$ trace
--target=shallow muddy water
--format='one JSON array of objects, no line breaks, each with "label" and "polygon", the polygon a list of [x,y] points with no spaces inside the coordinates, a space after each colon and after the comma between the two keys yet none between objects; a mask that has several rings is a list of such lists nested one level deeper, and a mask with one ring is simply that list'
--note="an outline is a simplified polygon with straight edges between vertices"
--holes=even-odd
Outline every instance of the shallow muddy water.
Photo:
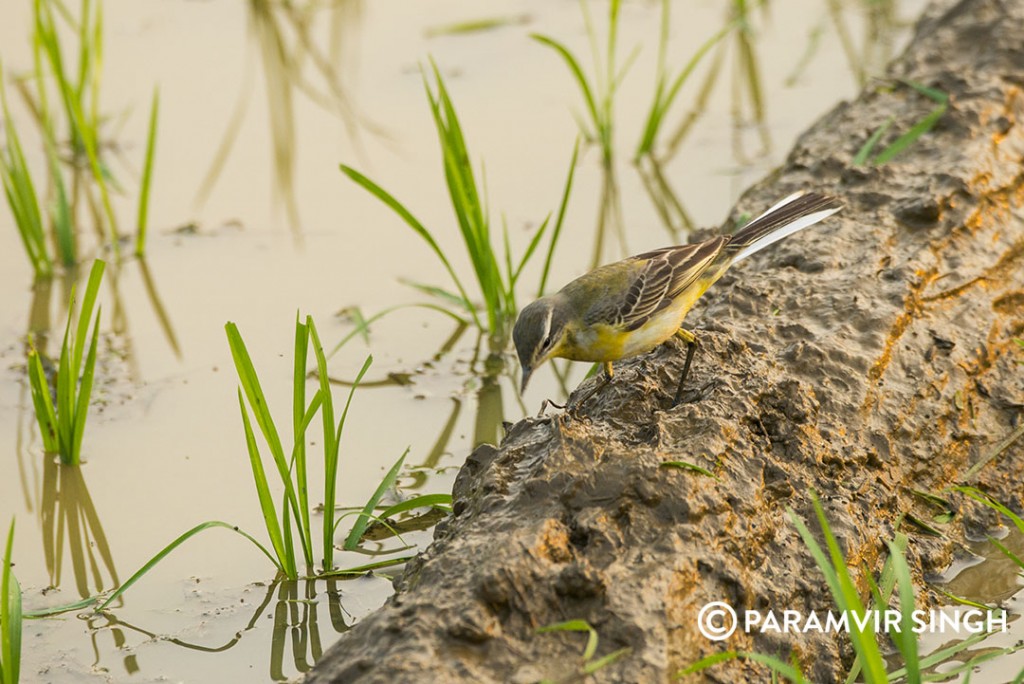
[{"label": "shallow muddy water", "polygon": [[[420,70],[432,57],[447,81],[476,166],[485,165],[488,202],[497,231],[503,216],[518,255],[538,225],[558,204],[584,105],[559,56],[528,38],[534,31],[564,40],[592,69],[580,7],[572,2],[473,3],[462,0],[426,3],[300,2],[301,10],[258,1],[106,0],[103,81],[104,141],[114,146],[115,174],[126,193],[114,201],[125,228],[131,225],[152,88],[160,86],[161,104],[146,261],[98,252],[90,223],[81,230],[84,264],[101,255],[110,262],[102,293],[102,346],[81,469],[57,466],[43,454],[25,373],[26,334],[51,355],[57,353],[73,274],[35,285],[8,211],[0,208],[0,435],[4,464],[0,481],[0,524],[17,517],[14,555],[28,610],[63,604],[115,587],[179,534],[205,520],[226,520],[263,539],[265,532],[250,473],[235,390],[238,382],[224,333],[225,321],[239,324],[275,415],[288,416],[295,311],[313,315],[328,348],[353,331],[353,322],[337,312],[356,305],[366,314],[425,298],[399,280],[450,286],[429,249],[389,210],[338,172],[340,162],[359,168],[398,197],[434,232],[460,274],[468,268],[453,221]],[[890,13],[868,16],[865,3],[845,3],[834,17],[823,0],[768,4],[752,13],[756,75],[746,68],[735,43],[726,39],[703,113],[660,170],[674,193],[657,201],[630,160],[653,92],[660,7],[655,3],[624,4],[617,57],[621,65],[638,49],[616,98],[614,180],[621,226],[597,227],[608,185],[596,147],[583,150],[550,282],[562,283],[600,262],[686,239],[686,227],[719,225],[741,192],[780,162],[800,131],[841,99],[853,96],[905,42],[921,1],[896,2]],[[80,612],[26,623],[22,681],[262,681],[287,679],[308,668],[339,634],[383,602],[391,590],[387,571],[349,581],[273,584],[273,567],[251,545],[223,530],[210,530],[174,551],[103,616]],[[352,378],[369,352],[375,356],[366,384],[356,395],[343,438],[338,499],[342,506],[361,506],[404,449],[411,448],[398,486],[401,495],[450,491],[456,470],[477,442],[497,440],[502,423],[535,411],[544,397],[560,398],[559,381],[549,369],[538,372],[521,404],[509,377],[487,384],[473,373],[479,345],[476,331],[458,332],[449,318],[409,308],[375,323],[368,341],[354,340],[330,360],[332,377]],[[728,19],[720,2],[675,3],[668,56],[673,75]],[[0,24],[0,57],[8,75],[30,70],[31,3],[7,3]],[[693,108],[716,52],[696,70],[669,117],[669,135]],[[393,538],[335,556],[342,567],[408,553]],[[539,258],[525,268],[521,298],[532,296],[540,273]],[[30,118],[12,89],[11,100],[23,136],[30,137]],[[460,23],[501,18],[490,30],[454,31]],[[430,528],[402,534],[413,548],[429,544]],[[763,119],[753,116],[752,82],[763,96]],[[603,36],[607,6],[594,4],[593,20]],[[977,600],[1004,600],[1013,594],[978,590]],[[28,145],[31,165],[46,164],[37,145]],[[575,387],[588,368],[572,367],[567,384]],[[1010,610],[1021,614],[1019,590]]]}]

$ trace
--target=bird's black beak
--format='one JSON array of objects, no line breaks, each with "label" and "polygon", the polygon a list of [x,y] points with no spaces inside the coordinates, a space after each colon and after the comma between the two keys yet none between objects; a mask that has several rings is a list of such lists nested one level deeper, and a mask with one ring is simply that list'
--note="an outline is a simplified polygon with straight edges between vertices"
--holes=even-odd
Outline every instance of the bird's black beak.
[{"label": "bird's black beak", "polygon": [[521,394],[524,393],[529,380],[533,372],[533,368],[525,366],[522,369],[521,391],[520,389]]}]

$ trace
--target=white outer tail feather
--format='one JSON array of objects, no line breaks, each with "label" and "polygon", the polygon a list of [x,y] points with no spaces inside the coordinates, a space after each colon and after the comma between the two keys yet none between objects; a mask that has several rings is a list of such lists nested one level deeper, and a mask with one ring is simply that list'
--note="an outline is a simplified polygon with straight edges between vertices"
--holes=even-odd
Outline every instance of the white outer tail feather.
[{"label": "white outer tail feather", "polygon": [[[806,215],[791,222],[762,237],[741,250],[733,258],[731,263],[735,264],[755,253],[799,231],[811,226],[840,211],[841,207],[836,207]],[[780,201],[755,219],[756,220],[768,215],[802,196],[804,192],[797,192]]]}]

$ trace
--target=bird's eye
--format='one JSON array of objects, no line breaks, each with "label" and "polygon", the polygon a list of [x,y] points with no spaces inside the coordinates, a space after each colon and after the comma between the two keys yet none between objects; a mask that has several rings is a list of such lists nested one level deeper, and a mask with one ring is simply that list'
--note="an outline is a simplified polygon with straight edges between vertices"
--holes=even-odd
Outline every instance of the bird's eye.
[{"label": "bird's eye", "polygon": [[554,335],[548,335],[545,339],[542,344],[542,349],[548,349],[553,345],[554,341]]}]

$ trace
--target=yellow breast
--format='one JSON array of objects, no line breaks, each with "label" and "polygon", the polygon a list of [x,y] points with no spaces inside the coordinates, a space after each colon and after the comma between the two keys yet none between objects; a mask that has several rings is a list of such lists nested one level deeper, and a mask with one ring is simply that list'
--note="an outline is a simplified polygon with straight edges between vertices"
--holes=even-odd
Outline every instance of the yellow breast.
[{"label": "yellow breast", "polygon": [[672,337],[681,326],[689,310],[712,282],[699,282],[679,295],[670,306],[649,320],[641,327],[632,331],[626,331],[619,327],[599,323],[588,326],[570,327],[562,343],[552,355],[577,361],[606,362],[629,358],[652,350]]}]

